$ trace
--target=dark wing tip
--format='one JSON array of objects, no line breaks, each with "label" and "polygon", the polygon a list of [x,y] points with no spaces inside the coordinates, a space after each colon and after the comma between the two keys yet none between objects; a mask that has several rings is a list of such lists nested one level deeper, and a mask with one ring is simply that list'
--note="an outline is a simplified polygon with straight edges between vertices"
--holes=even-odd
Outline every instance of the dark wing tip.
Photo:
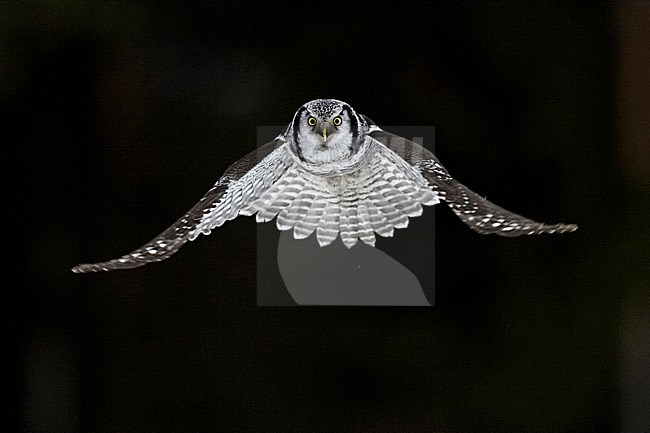
[{"label": "dark wing tip", "polygon": [[473,230],[482,234],[494,234],[506,237],[515,237],[525,235],[552,234],[571,233],[579,227],[575,224],[548,224],[535,221],[500,207],[480,196],[456,181],[450,180],[453,186],[446,189],[443,198],[460,219]]},{"label": "dark wing tip", "polygon": [[93,272],[92,267],[92,265],[88,264],[80,264],[75,266],[70,270],[74,273],[82,273]]},{"label": "dark wing tip", "polygon": [[538,223],[538,226],[534,228],[529,231],[525,231],[525,229],[522,229],[523,233],[519,234],[531,235],[544,234],[558,234],[574,232],[579,227],[574,224],[556,224],[552,225],[550,224]]},{"label": "dark wing tip", "polygon": [[189,227],[186,225],[187,215],[179,220],[173,225],[160,235],[142,247],[130,253],[109,261],[87,264],[80,264],[72,268],[72,272],[77,273],[83,273],[104,272],[121,269],[131,269],[146,265],[146,264],[165,260],[177,252],[189,239],[189,232],[185,230],[178,230],[179,228],[186,229]]},{"label": "dark wing tip", "polygon": [[523,235],[557,234],[570,233],[577,230],[578,226],[574,224],[558,224],[552,225],[540,223],[536,223],[536,226],[526,225],[514,230],[507,226],[501,229],[491,230],[490,231],[471,225],[465,221],[473,230],[483,234],[494,234],[506,237],[515,237]]},{"label": "dark wing tip", "polygon": [[544,233],[548,233],[552,234],[555,233],[568,233],[576,231],[579,227],[575,224],[557,224],[552,226],[551,226],[544,230]]},{"label": "dark wing tip", "polygon": [[130,261],[122,259],[115,259],[109,261],[90,264],[80,264],[75,266],[71,269],[73,273],[89,273],[106,272],[121,269],[131,269],[143,266],[149,262],[143,261]]}]

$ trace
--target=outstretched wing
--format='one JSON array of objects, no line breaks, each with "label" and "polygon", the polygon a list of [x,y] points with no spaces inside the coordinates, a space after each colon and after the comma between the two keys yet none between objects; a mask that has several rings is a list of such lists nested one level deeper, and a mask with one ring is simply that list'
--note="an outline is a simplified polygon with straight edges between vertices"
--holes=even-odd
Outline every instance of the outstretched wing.
[{"label": "outstretched wing", "polygon": [[281,136],[257,149],[230,166],[223,175],[198,203],[172,225],[149,242],[134,251],[115,259],[98,263],[77,265],[71,270],[76,273],[83,273],[135,268],[153,262],[165,260],[178,251],[188,240],[192,240],[202,233],[209,233],[211,229],[237,216],[247,200],[253,199],[271,186],[288,168],[293,162],[286,149],[284,138]]},{"label": "outstretched wing", "polygon": [[380,143],[394,151],[412,165],[418,168],[431,187],[450,207],[462,221],[475,231],[484,234],[496,234],[502,236],[512,237],[529,234],[556,233],[574,232],[578,226],[574,224],[556,224],[552,225],[540,223],[504,209],[485,199],[454,179],[431,152],[419,145],[404,138],[383,131],[367,118],[365,118],[370,125],[369,135]]}]

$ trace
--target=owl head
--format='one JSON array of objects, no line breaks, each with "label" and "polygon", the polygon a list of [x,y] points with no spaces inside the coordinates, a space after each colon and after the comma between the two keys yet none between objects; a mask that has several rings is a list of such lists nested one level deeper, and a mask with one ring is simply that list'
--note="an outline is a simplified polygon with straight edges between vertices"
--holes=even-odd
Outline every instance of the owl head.
[{"label": "owl head", "polygon": [[316,99],[305,104],[296,112],[291,126],[292,134],[291,149],[301,161],[316,165],[344,162],[354,156],[359,150],[364,141],[367,128],[366,122],[347,104],[341,101],[332,99]]}]

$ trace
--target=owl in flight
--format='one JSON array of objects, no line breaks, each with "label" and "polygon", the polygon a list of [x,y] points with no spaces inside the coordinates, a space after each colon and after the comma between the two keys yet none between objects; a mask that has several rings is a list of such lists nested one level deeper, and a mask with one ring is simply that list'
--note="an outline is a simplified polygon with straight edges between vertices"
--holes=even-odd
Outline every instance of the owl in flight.
[{"label": "owl in flight", "polygon": [[571,224],[543,224],[506,210],[485,199],[454,179],[432,153],[415,143],[384,131],[367,117],[358,113],[346,103],[331,99],[316,99],[301,106],[283,133],[273,140],[234,163],[196,205],[171,226],[142,247],[113,260],[91,264],[81,264],[71,269],[77,273],[95,272],[134,268],[166,259],[178,251],[184,244],[240,215],[256,215],[257,223],[275,219],[279,230],[292,230],[296,239],[306,238],[314,232],[320,245],[325,247],[339,236],[349,249],[359,241],[374,246],[376,235],[392,237],[394,229],[407,227],[409,218],[421,215],[423,205],[430,206],[444,201],[464,223],[477,232],[511,237],[533,234],[573,232],[578,226]]}]

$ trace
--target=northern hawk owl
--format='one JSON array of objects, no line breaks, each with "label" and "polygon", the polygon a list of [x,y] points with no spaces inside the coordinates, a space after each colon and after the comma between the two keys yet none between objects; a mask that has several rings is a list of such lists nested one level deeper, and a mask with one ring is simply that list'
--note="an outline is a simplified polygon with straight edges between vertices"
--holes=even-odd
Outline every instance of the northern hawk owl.
[{"label": "northern hawk owl", "polygon": [[384,131],[367,117],[358,113],[347,103],[331,99],[316,99],[298,108],[291,122],[278,137],[234,163],[200,201],[170,227],[140,248],[119,258],[94,264],[82,264],[73,268],[74,272],[81,273],[133,268],[166,259],[178,251],[184,244],[240,215],[255,215],[258,223],[275,219],[279,230],[293,229],[294,238],[306,238],[314,232],[321,247],[330,244],[339,235],[349,249],[359,241],[375,246],[375,234],[386,237],[393,235],[394,229],[407,227],[409,218],[421,215],[423,205],[430,206],[444,201],[464,223],[477,232],[511,237],[532,234],[573,232],[578,226],[571,224],[543,224],[506,210],[485,199],[454,179],[433,154],[418,144]]}]

